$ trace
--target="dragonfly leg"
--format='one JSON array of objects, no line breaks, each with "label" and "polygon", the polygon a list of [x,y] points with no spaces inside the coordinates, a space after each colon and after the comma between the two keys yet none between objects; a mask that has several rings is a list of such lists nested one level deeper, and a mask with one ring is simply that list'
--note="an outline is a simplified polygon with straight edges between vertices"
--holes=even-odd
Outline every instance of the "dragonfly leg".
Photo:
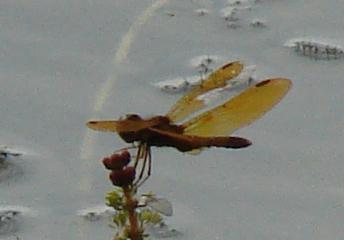
[{"label": "dragonfly leg", "polygon": [[146,145],[144,145],[144,149],[143,160],[139,176],[135,183],[135,185],[139,185],[137,184],[142,180],[146,167],[147,160],[148,156],[148,150]]},{"label": "dragonfly leg", "polygon": [[148,170],[147,179],[150,177],[151,173],[152,164],[151,151],[150,146],[148,149]]},{"label": "dragonfly leg", "polygon": [[136,170],[140,157],[141,159],[143,149],[143,145],[141,144],[139,144],[138,149],[135,160],[134,167]]},{"label": "dragonfly leg", "polygon": [[146,158],[145,162],[148,161],[148,166],[147,175],[141,180],[142,177],[140,178],[141,182],[137,184],[137,187],[139,187],[150,177],[151,173],[152,161],[151,154],[151,150],[149,146],[146,149]]}]

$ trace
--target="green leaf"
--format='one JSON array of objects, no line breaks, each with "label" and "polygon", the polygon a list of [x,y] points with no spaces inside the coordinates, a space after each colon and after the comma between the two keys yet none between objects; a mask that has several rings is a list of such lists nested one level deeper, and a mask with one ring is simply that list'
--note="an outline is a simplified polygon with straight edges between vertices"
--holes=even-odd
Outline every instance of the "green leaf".
[{"label": "green leaf", "polygon": [[116,191],[109,192],[107,193],[105,198],[106,200],[106,205],[107,205],[116,209],[116,210],[120,210],[123,209],[123,192],[120,190],[114,190]]},{"label": "green leaf", "polygon": [[150,223],[155,225],[161,223],[163,219],[162,218],[160,214],[154,211],[152,211],[148,209],[143,209],[139,214],[139,216],[140,220],[146,223]]},{"label": "green leaf", "polygon": [[117,226],[121,228],[125,226],[128,218],[128,214],[127,213],[123,211],[118,213],[113,216],[113,221]]}]

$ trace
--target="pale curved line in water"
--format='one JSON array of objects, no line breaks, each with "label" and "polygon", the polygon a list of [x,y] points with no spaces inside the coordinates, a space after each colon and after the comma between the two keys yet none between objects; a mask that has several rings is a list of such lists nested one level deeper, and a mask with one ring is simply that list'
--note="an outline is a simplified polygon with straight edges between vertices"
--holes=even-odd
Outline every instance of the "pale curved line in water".
[{"label": "pale curved line in water", "polygon": [[[115,54],[113,61],[113,65],[117,66],[121,64],[126,60],[131,46],[140,28],[154,15],[152,14],[170,0],[158,0],[148,7],[142,12],[131,26],[128,31],[123,37]],[[117,78],[116,72],[114,72],[108,78],[100,87],[96,93],[95,98],[95,103],[93,109],[94,115],[99,112],[103,110],[105,102],[110,95],[113,85]],[[80,159],[86,159],[92,156],[94,144],[96,140],[96,134],[92,132],[88,129],[86,129],[80,149]]]},{"label": "pale curved line in water", "polygon": [[[142,13],[131,26],[128,31],[123,37],[116,52],[113,60],[113,64],[115,68],[126,60],[132,43],[141,27],[152,17],[154,12],[170,0],[158,0],[142,12]],[[113,85],[117,78],[116,72],[113,72],[107,79],[99,88],[95,96],[95,101],[93,109],[93,116],[90,118],[95,118],[97,113],[101,112],[107,99],[110,95]],[[94,144],[96,140],[96,133],[89,129],[85,127],[86,131],[85,132],[82,143],[80,147],[80,159],[86,159],[90,158],[93,154]],[[79,190],[88,192],[92,190],[92,180],[90,171],[91,167],[91,161],[84,161],[82,167],[83,176],[78,183]],[[81,240],[83,239],[86,232],[83,225],[79,225],[77,234]]]}]

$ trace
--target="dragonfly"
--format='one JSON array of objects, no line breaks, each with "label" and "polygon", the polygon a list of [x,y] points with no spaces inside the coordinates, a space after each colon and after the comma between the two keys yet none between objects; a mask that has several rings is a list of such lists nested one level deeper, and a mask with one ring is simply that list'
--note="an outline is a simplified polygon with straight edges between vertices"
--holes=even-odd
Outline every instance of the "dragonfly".
[{"label": "dragonfly", "polygon": [[135,164],[135,170],[139,161],[142,161],[140,173],[136,183],[142,184],[151,174],[152,162],[151,151],[151,147],[172,147],[182,152],[188,152],[197,151],[204,148],[213,147],[231,148],[235,149],[247,147],[251,145],[251,141],[245,138],[229,135],[237,130],[254,122],[275,106],[286,94],[292,86],[292,82],[288,79],[282,78],[272,78],[261,81],[247,88],[237,95],[221,104],[194,117],[187,119],[190,115],[195,114],[207,106],[207,101],[203,96],[211,91],[224,88],[230,84],[241,72],[244,66],[240,61],[235,61],[224,65],[212,73],[198,85],[194,87],[176,102],[166,114],[143,118],[137,114],[129,114],[117,120],[92,120],[87,122],[87,126],[94,130],[100,131],[115,132],[127,143],[133,144],[132,147],[137,149]]},{"label": "dragonfly", "polygon": [[10,157],[15,157],[20,156],[23,154],[19,152],[17,152],[11,149],[7,146],[0,146],[0,164],[4,162],[4,161]]}]

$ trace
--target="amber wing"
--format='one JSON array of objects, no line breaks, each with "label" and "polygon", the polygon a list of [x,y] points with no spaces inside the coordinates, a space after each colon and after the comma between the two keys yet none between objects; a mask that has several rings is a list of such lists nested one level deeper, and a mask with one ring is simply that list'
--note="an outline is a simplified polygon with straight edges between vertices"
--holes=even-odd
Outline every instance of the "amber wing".
[{"label": "amber wing", "polygon": [[113,120],[101,120],[89,121],[86,125],[90,128],[94,130],[101,131],[118,132],[137,131],[151,127],[156,125],[160,123],[161,121],[161,117],[155,117],[147,120],[141,119],[142,118],[133,120],[126,118],[127,119]]},{"label": "amber wing", "polygon": [[199,96],[213,89],[223,87],[227,85],[228,81],[239,75],[243,68],[243,64],[238,61],[236,62],[232,62],[225,65],[220,68],[214,72],[206,79],[202,81],[201,85],[195,87],[188,93],[179,100],[176,103],[170,110],[167,115],[172,121],[176,122],[182,120],[190,114],[195,112],[206,106],[205,105],[204,100],[196,98]]},{"label": "amber wing", "polygon": [[100,131],[104,131],[117,132],[118,130],[118,121],[110,120],[100,120],[98,121],[88,121],[86,125],[90,128],[94,130]]},{"label": "amber wing", "polygon": [[246,90],[237,96],[221,105],[194,118],[188,121],[183,124],[185,135],[208,136],[227,136],[236,130],[249,124],[256,120],[278,103],[288,91],[292,85],[290,80],[279,78],[270,79],[260,82]]}]

